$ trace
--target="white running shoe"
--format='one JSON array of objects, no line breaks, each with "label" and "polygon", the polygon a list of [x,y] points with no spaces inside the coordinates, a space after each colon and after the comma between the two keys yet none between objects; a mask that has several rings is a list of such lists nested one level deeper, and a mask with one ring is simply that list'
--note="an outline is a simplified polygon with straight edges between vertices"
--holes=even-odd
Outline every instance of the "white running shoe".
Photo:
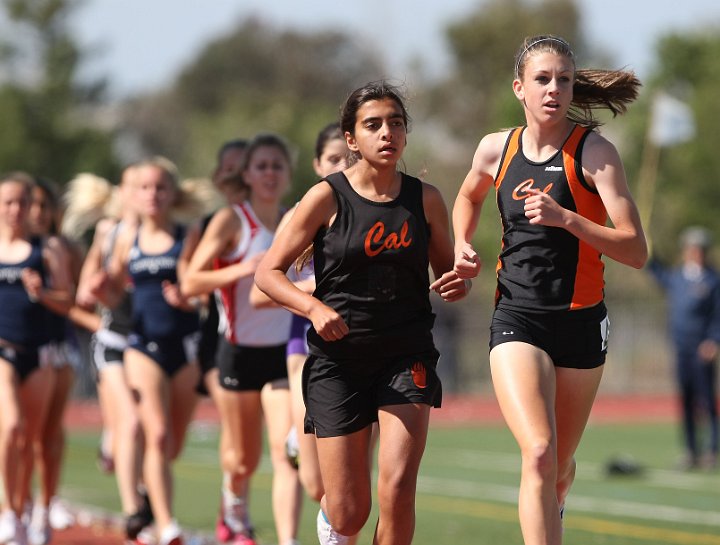
[{"label": "white running shoe", "polygon": [[0,513],[0,543],[4,543],[10,540],[15,534],[17,522],[19,522],[15,513],[12,509],[7,509]]},{"label": "white running shoe", "polygon": [[12,509],[7,509],[0,514],[0,542],[6,545],[28,545],[25,527]]},{"label": "white running shoe", "polygon": [[126,543],[134,545],[157,545],[157,540],[156,538],[154,526],[146,526],[140,531],[134,540],[127,540]]},{"label": "white running shoe", "polygon": [[56,498],[52,498],[50,502],[49,511],[49,522],[52,529],[57,530],[63,530],[75,525],[75,516],[64,503]]},{"label": "white running shoe", "polygon": [[252,527],[250,523],[249,518],[246,501],[243,497],[237,496],[227,489],[223,489],[223,518],[225,523],[230,529],[233,534],[238,534],[252,532]]},{"label": "white running shoe", "polygon": [[321,508],[317,517],[317,532],[320,545],[346,545],[349,541],[350,538],[337,533],[332,527],[326,518]]},{"label": "white running shoe", "polygon": [[36,504],[33,509],[27,529],[27,537],[30,545],[47,545],[50,541],[52,532],[49,521],[49,513],[47,508],[40,504]]},{"label": "white running shoe", "polygon": [[169,525],[162,529],[159,539],[159,545],[183,545],[182,530],[174,519]]},{"label": "white running shoe", "polygon": [[286,438],[285,445],[286,457],[292,466],[297,469],[299,466],[299,445],[297,429],[295,426],[292,426]]}]

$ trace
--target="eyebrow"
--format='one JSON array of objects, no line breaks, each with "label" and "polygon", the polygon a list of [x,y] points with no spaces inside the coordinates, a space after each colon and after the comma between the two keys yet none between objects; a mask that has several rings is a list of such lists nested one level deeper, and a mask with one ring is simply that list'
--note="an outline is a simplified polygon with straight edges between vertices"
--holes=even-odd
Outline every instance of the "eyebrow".
[{"label": "eyebrow", "polygon": [[[372,117],[368,117],[363,119],[362,122],[365,123],[379,121],[380,121],[384,118],[381,116],[374,116]],[[387,117],[389,119],[399,119],[397,118],[403,119],[403,117],[402,113],[398,112],[396,112]]]},{"label": "eyebrow", "polygon": [[[540,69],[535,69],[537,70],[532,70],[529,72],[530,74],[541,75],[549,74],[553,72],[552,70]],[[565,69],[557,72],[560,75],[572,73],[575,71],[571,69]]]}]

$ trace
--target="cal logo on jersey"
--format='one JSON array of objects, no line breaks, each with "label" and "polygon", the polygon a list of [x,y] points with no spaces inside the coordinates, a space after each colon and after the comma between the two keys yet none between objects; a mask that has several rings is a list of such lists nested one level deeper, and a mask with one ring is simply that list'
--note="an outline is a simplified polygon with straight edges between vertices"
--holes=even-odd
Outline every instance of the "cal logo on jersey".
[{"label": "cal logo on jersey", "polygon": [[376,222],[370,229],[365,238],[364,248],[367,256],[372,257],[376,256],[386,250],[405,248],[409,247],[413,241],[408,235],[409,227],[407,219],[403,224],[399,232],[390,232],[386,234],[386,227],[384,223],[380,221]]}]

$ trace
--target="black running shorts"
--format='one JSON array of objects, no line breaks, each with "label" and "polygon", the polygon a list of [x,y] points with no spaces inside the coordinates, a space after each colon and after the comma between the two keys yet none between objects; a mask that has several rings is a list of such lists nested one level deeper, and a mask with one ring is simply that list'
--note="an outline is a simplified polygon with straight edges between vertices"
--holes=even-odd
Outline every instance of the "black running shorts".
[{"label": "black running shorts", "polygon": [[233,391],[260,391],[267,383],[288,378],[286,359],[286,344],[264,347],[237,346],[231,343],[224,338],[220,338],[216,358],[221,388]]},{"label": "black running shorts", "polygon": [[605,305],[601,303],[589,308],[570,311],[540,312],[536,313],[503,307],[495,308],[490,328],[490,350],[499,345],[508,342],[523,342],[538,347],[548,354],[556,367],[587,369],[598,367],[605,363],[608,343],[609,321]]},{"label": "black running shorts", "polygon": [[378,420],[378,409],[383,406],[418,403],[440,408],[442,396],[441,383],[435,369],[440,355],[434,350],[428,353],[371,362],[360,360],[335,361],[312,355],[308,359],[303,369],[302,386],[306,408],[305,433],[313,433],[318,437],[331,437],[347,435],[360,430]]}]

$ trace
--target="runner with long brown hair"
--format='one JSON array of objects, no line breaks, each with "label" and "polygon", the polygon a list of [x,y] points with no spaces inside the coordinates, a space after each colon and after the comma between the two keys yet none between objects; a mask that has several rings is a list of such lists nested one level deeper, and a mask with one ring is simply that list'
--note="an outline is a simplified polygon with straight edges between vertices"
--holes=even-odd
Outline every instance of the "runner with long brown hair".
[{"label": "runner with long brown hair", "polygon": [[566,40],[549,34],[526,38],[515,57],[514,93],[524,109],[526,126],[487,135],[481,140],[452,210],[456,249],[455,270],[463,279],[477,276],[481,263],[471,244],[480,211],[490,189],[495,188],[503,228],[502,247],[497,267],[496,305],[491,325],[490,362],[493,384],[503,415],[520,448],[523,461],[518,509],[525,545],[558,545],[562,539],[561,524],[566,498],[575,476],[574,455],[582,436],[601,379],[608,343],[608,316],[603,300],[603,255],[627,265],[640,269],[648,255],[639,215],[628,188],[620,157],[614,146],[594,130],[599,124],[592,114],[593,108],[606,108],[615,114],[624,112],[627,104],[636,98],[639,82],[630,71],[576,70],[574,54]]}]

